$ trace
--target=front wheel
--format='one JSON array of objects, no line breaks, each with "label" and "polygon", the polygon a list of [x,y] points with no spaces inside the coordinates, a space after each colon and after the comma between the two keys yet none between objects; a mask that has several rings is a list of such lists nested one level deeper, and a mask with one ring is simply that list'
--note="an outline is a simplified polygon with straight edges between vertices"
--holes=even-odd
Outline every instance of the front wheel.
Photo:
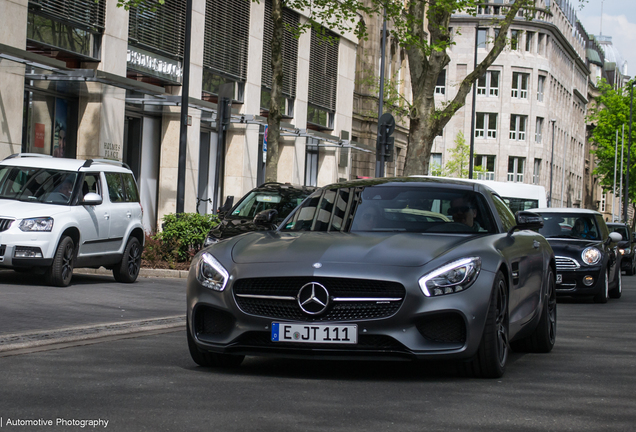
[{"label": "front wheel", "polygon": [[609,271],[606,269],[604,272],[604,284],[598,294],[595,295],[593,299],[594,302],[604,304],[602,303],[607,303],[609,295]]},{"label": "front wheel", "polygon": [[142,249],[138,239],[134,237],[131,237],[128,242],[124,251],[121,262],[113,268],[113,275],[116,281],[124,283],[131,283],[135,282],[139,274],[141,261]]},{"label": "front wheel", "polygon": [[509,346],[508,331],[509,322],[508,309],[508,287],[503,273],[501,271],[497,273],[492,291],[489,308],[483,333],[480,345],[476,355],[473,359],[463,365],[465,374],[469,376],[484,378],[499,378],[504,374],[510,348]]},{"label": "front wheel", "polygon": [[618,279],[616,287],[611,291],[609,293],[609,297],[613,299],[619,299],[622,295],[622,272],[619,270],[617,273],[617,277]]},{"label": "front wheel", "polygon": [[61,239],[55,252],[52,265],[46,270],[46,278],[49,284],[60,287],[65,287],[69,285],[73,274],[75,249],[74,243],[71,237],[67,236],[63,236]]}]

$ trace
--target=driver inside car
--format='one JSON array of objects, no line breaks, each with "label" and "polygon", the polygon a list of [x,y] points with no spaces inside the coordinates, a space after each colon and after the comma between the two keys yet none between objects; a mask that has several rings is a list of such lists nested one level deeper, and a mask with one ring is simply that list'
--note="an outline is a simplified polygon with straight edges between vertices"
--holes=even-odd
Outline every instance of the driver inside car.
[{"label": "driver inside car", "polygon": [[469,197],[463,196],[455,198],[451,201],[451,206],[448,210],[448,214],[452,217],[454,222],[463,224],[468,226],[471,230],[476,232],[480,231],[481,227],[476,219],[477,215],[477,211],[475,203]]}]

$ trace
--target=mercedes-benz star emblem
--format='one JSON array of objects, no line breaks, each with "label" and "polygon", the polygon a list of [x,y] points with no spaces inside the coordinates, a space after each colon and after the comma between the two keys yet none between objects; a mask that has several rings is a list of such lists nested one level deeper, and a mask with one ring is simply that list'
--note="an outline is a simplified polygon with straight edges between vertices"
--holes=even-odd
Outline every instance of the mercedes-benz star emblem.
[{"label": "mercedes-benz star emblem", "polygon": [[316,315],[325,311],[329,303],[329,293],[325,287],[317,282],[311,282],[306,284],[299,290],[297,300],[300,307],[305,313],[312,315]]}]

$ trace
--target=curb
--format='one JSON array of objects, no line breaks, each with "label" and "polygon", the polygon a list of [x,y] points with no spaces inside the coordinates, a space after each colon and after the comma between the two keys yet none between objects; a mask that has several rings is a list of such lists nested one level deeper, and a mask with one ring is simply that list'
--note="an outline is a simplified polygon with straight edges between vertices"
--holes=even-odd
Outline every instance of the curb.
[{"label": "curb", "polygon": [[[174,278],[187,279],[189,272],[188,270],[155,269],[141,268],[139,274],[140,277],[153,278],[151,277],[160,278]],[[101,267],[97,269],[84,268],[74,269],[73,273],[76,274],[103,275],[112,276],[112,271]]]}]

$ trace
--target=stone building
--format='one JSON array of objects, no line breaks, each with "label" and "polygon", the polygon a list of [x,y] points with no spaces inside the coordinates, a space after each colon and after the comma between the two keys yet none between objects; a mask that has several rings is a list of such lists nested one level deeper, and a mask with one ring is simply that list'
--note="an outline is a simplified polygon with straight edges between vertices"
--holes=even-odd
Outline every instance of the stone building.
[{"label": "stone building", "polygon": [[[155,10],[118,9],[116,0],[0,0],[0,158],[19,152],[41,153],[61,157],[118,159],[128,164],[137,176],[140,187],[146,227],[154,230],[163,216],[176,211],[179,154],[181,95],[183,80],[186,0],[167,0]],[[213,212],[226,196],[239,197],[264,180],[264,138],[271,77],[269,66],[269,44],[272,32],[270,1],[230,0],[193,0],[189,85],[189,107],[184,209],[189,212]],[[311,30],[296,39],[287,34],[284,45],[285,138],[280,150],[279,181],[303,184],[322,185],[349,177],[348,143],[352,128],[352,107],[358,39],[352,34],[335,34],[335,43],[325,43]],[[231,121],[225,142],[219,142],[215,121],[219,91],[222,84],[228,84],[233,95]],[[284,20],[290,24],[308,21],[304,13],[285,9]]]}]

